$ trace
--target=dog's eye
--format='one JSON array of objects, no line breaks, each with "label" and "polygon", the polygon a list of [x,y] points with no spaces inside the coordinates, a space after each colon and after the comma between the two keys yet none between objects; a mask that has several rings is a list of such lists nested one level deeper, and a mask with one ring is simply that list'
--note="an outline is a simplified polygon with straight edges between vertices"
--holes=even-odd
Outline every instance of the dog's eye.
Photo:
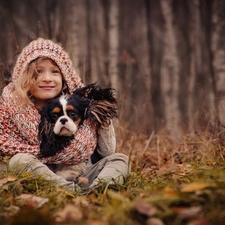
[{"label": "dog's eye", "polygon": [[58,119],[58,114],[55,113],[51,113],[51,118],[54,120]]},{"label": "dog's eye", "polygon": [[73,119],[79,116],[73,111],[69,111],[68,114],[69,117]]}]

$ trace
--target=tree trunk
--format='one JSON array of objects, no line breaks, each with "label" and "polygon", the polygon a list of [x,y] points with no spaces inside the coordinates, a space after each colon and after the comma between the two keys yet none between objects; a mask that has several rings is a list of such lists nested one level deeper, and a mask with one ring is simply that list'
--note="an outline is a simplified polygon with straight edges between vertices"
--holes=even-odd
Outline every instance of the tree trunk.
[{"label": "tree trunk", "polygon": [[[65,48],[70,50],[70,55],[77,73],[83,78],[80,69],[80,58],[79,31],[79,24],[78,19],[79,17],[74,18],[70,16],[66,22],[67,40],[68,38]],[[66,8],[65,10],[66,12],[71,14],[72,15],[79,15],[83,8],[82,7],[79,0],[67,0]],[[79,18],[83,19],[82,17]]]},{"label": "tree trunk", "polygon": [[199,44],[200,37],[199,39],[200,25],[199,4],[199,0],[194,0],[190,2],[189,1],[190,13],[190,27],[189,31],[190,47],[190,76],[188,82],[188,91],[187,104],[188,124],[188,130],[190,133],[194,132],[195,124],[195,112],[196,114],[195,107],[195,93],[196,77],[197,69],[196,64],[198,64],[199,58],[199,50],[200,42]]},{"label": "tree trunk", "polygon": [[106,81],[105,60],[105,50],[106,34],[104,24],[105,19],[104,14],[104,10],[102,2],[99,0],[94,1],[90,0],[89,0],[88,4],[89,4],[89,28],[89,46],[90,60],[91,82],[95,82],[102,83],[102,79]]},{"label": "tree trunk", "polygon": [[213,55],[213,66],[215,79],[216,91],[217,91],[216,95],[217,107],[218,115],[217,115],[219,123],[220,123],[219,130],[224,130],[225,122],[225,51],[224,47],[225,39],[225,22],[224,18],[225,6],[224,1],[219,0],[215,0],[213,3],[213,7],[212,28],[213,28],[212,35],[212,40],[211,44]]},{"label": "tree trunk", "polygon": [[180,118],[179,101],[178,103],[179,95],[179,89],[180,63],[178,58],[177,47],[176,34],[176,30],[174,25],[174,21],[172,9],[172,5],[170,0],[161,0],[161,7],[164,18],[165,23],[164,44],[164,54],[162,59],[161,72],[160,77],[161,75],[161,89],[164,102],[165,127],[173,137],[179,139],[181,136],[180,122]]},{"label": "tree trunk", "polygon": [[120,90],[118,74],[118,60],[119,52],[118,54],[119,48],[119,14],[119,7],[118,0],[115,0],[110,2],[109,17],[109,77],[111,82],[111,86],[116,89],[119,90]]}]

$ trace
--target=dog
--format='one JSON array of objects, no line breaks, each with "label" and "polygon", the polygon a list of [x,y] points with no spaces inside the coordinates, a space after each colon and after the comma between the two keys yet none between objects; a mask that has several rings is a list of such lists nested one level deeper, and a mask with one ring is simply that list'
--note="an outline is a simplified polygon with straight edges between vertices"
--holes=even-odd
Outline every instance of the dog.
[{"label": "dog", "polygon": [[[59,152],[69,145],[79,127],[83,123],[85,119],[90,119],[99,126],[116,117],[118,117],[117,112],[118,103],[115,97],[115,89],[111,88],[102,88],[94,83],[81,88],[76,89],[72,95],[66,95],[64,94],[59,97],[51,99],[41,111],[41,119],[39,125],[39,137],[41,141],[40,147],[41,157],[47,157],[52,156]],[[62,176],[68,180],[73,180],[81,174],[85,172],[85,163],[81,163],[77,165],[64,165],[63,168],[57,168],[57,174]],[[68,173],[64,174],[67,169]]]}]

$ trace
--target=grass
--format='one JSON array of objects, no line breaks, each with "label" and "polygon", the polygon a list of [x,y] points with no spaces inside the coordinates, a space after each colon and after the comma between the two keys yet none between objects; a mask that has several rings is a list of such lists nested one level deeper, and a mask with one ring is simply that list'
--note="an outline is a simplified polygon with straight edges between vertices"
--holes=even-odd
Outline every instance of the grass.
[{"label": "grass", "polygon": [[137,225],[141,224],[152,225],[182,225],[225,224],[225,211],[224,207],[225,201],[225,165],[224,161],[225,149],[220,139],[206,133],[190,138],[186,138],[181,142],[177,143],[173,142],[170,138],[162,134],[156,134],[152,133],[148,138],[143,135],[136,135],[123,130],[118,130],[118,141],[117,146],[118,151],[123,152],[130,156],[130,161],[132,169],[132,173],[124,185],[115,184],[109,186],[103,183],[99,189],[88,195],[82,195],[78,193],[72,193],[56,187],[52,182],[46,181],[40,177],[34,180],[31,174],[21,174],[19,177],[12,173],[1,171],[0,176],[0,218],[1,224],[8,225],[33,224],[31,225],[48,224],[70,224],[113,225]]}]

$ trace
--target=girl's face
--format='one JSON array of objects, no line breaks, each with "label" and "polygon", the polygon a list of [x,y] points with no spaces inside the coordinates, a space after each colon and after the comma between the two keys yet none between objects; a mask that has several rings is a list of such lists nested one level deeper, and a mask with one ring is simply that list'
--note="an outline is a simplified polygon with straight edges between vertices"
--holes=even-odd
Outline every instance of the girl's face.
[{"label": "girl's face", "polygon": [[53,98],[60,94],[63,85],[61,72],[58,66],[51,61],[53,60],[48,59],[44,59],[37,63],[36,68],[37,74],[33,75],[35,76],[35,82],[33,86],[31,87],[30,91],[31,95],[35,98],[35,105],[39,107],[43,107],[49,99]]}]

